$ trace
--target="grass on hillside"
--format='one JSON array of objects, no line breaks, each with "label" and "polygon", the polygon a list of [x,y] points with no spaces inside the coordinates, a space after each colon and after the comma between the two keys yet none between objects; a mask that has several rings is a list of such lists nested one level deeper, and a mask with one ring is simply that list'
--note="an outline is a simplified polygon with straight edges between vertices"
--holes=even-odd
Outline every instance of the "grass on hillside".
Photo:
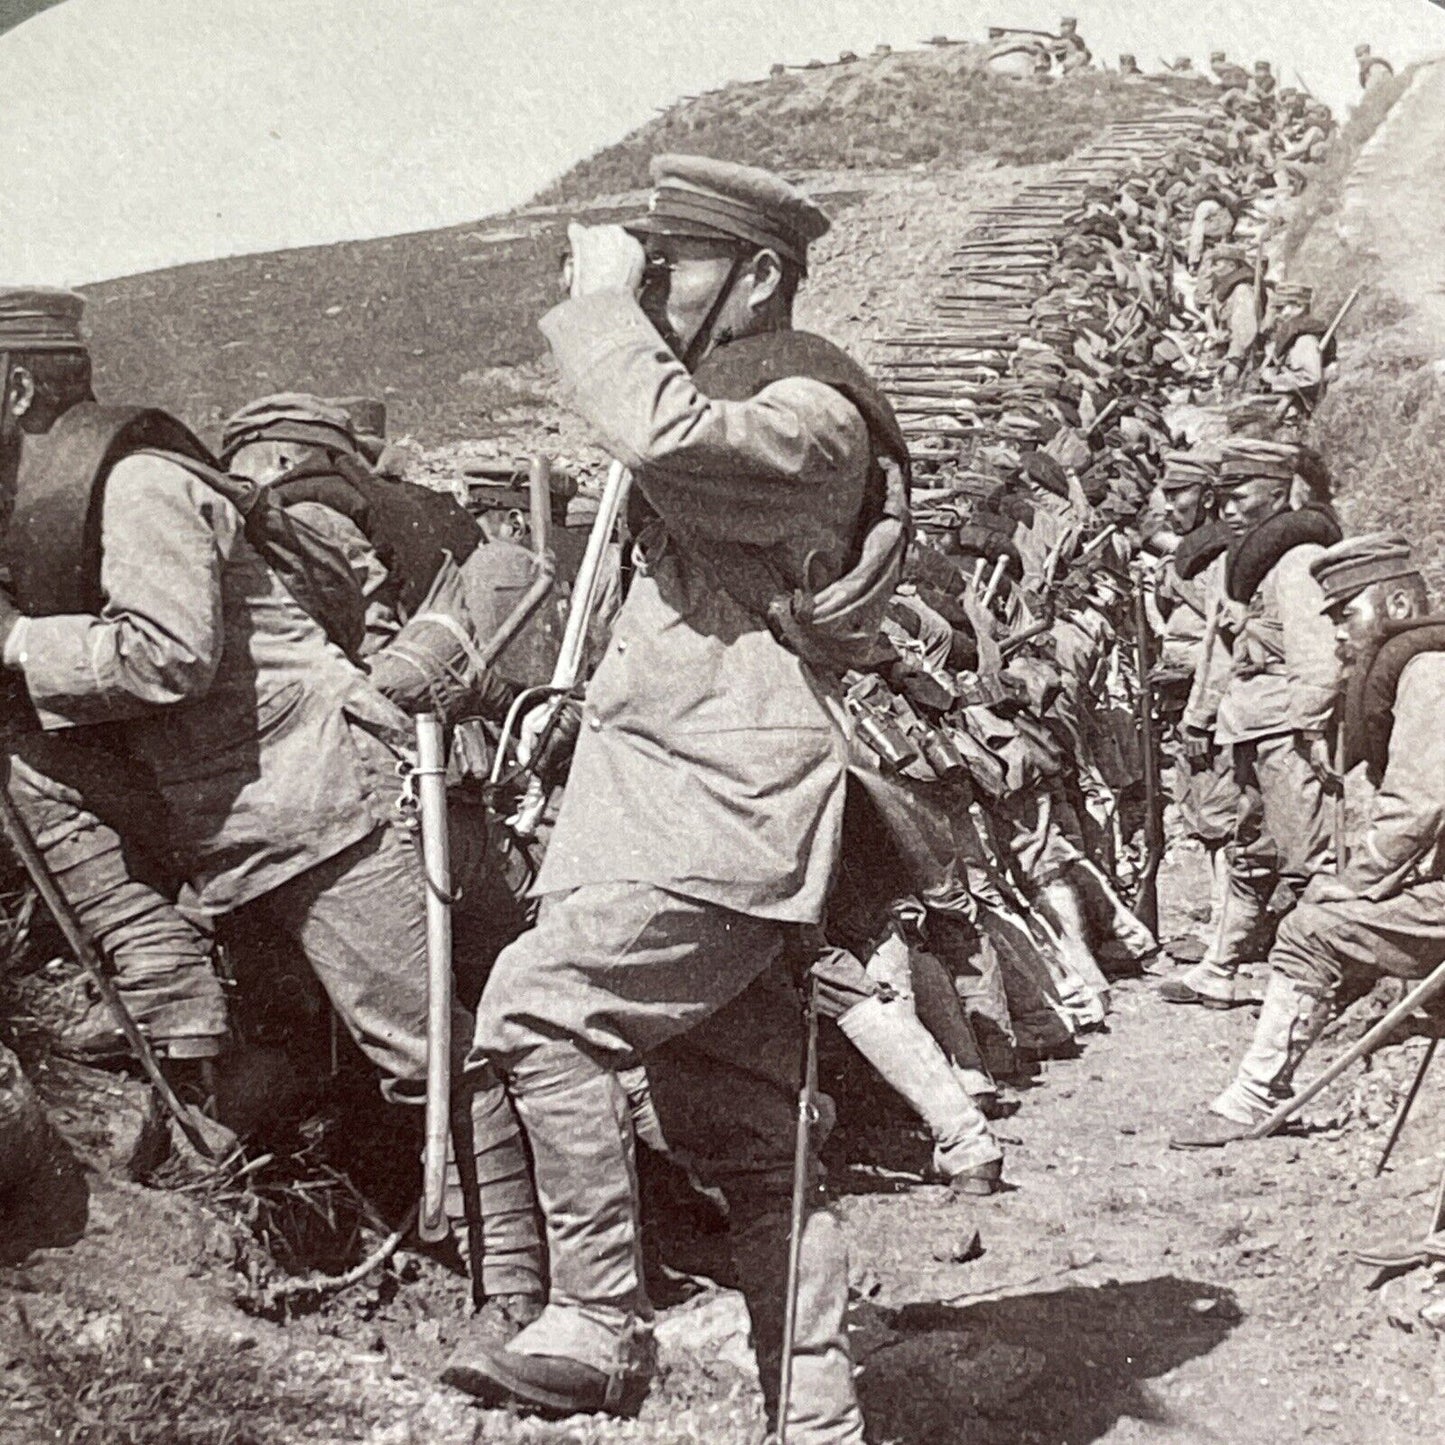
[{"label": "grass on hillside", "polygon": [[331,395],[370,394],[388,400],[393,433],[412,432],[432,442],[493,434],[514,408],[533,405],[537,399],[495,370],[521,365],[540,357],[543,347],[535,322],[555,300],[561,226],[490,244],[473,226],[202,263],[91,286],[87,321],[96,354],[98,391],[104,400],[162,405],[212,437],[221,418],[252,397],[280,390],[304,390]]},{"label": "grass on hillside", "polygon": [[1009,165],[1041,164],[1065,159],[1109,124],[1189,101],[1209,89],[1200,82],[1170,81],[1142,84],[1098,71],[1076,75],[1046,87],[978,72],[956,73],[921,57],[913,66],[861,71],[842,102],[817,84],[818,72],[787,74],[680,105],[576,166],[540,195],[539,200],[552,204],[646,187],[648,160],[658,152],[681,151],[785,170],[887,169],[920,165],[956,166],[988,154]]},{"label": "grass on hillside", "polygon": [[1362,368],[1358,374],[1337,380],[1313,421],[1312,440],[1329,458],[1336,485],[1345,502],[1346,517],[1353,531],[1388,530],[1399,532],[1411,541],[1438,605],[1445,596],[1445,497],[1439,486],[1440,459],[1445,456],[1445,389],[1436,370],[1415,358],[1401,358]]},{"label": "grass on hillside", "polygon": [[[537,374],[526,370],[544,352],[535,322],[555,299],[564,220],[520,218],[509,233],[474,226],[206,262],[87,287],[99,395],[109,402],[143,402],[172,410],[212,440],[223,417],[250,398],[278,390],[375,395],[389,402],[393,434],[409,433],[429,444],[527,431],[540,408]],[[575,203],[647,184],[646,160],[654,151],[682,148],[794,170],[960,163],[987,152],[1009,162],[1066,157],[1105,125],[1188,97],[1188,85],[1125,85],[1116,77],[1088,74],[1045,89],[982,76],[958,76],[905,56],[893,73],[794,110],[783,104],[795,93],[792,79],[739,87],[683,105],[567,174],[544,198]],[[623,211],[594,209],[590,221],[620,218]],[[848,198],[828,197],[835,209]]]},{"label": "grass on hillside", "polygon": [[1293,210],[1281,242],[1281,258],[1287,268],[1310,237],[1318,237],[1318,223],[1336,214],[1342,201],[1344,186],[1363,148],[1377,131],[1395,104],[1410,86],[1417,67],[1412,66],[1367,90],[1341,127],[1327,157]]},{"label": "grass on hillside", "polygon": [[1413,67],[1366,93],[1343,128],[1340,142],[1305,193],[1285,237],[1283,251],[1289,278],[1314,286],[1318,313],[1332,317],[1355,286],[1361,293],[1340,333],[1347,350],[1338,375],[1311,422],[1308,439],[1328,458],[1349,531],[1396,530],[1411,538],[1436,599],[1445,596],[1445,496],[1438,487],[1440,460],[1445,454],[1445,385],[1430,359],[1404,343],[1408,305],[1387,288],[1377,259],[1344,237],[1333,221],[1341,206],[1346,183],[1362,149],[1412,82]]}]

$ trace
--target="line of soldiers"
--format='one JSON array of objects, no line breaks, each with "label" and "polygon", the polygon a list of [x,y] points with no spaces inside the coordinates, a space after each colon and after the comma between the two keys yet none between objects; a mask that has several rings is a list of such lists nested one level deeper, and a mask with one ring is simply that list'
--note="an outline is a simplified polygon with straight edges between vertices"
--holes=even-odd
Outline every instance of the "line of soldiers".
[{"label": "line of soldiers", "polygon": [[[1139,541],[1173,560],[1146,608],[1191,691],[1179,728],[1185,802],[1214,819],[1221,865],[1212,953],[1169,992],[1197,1004],[1238,964],[1276,878],[1320,888],[1327,701],[1322,617],[1332,606],[1361,644],[1424,608],[1406,553],[1382,538],[1339,543],[1314,458],[1277,433],[1309,399],[1264,380],[1269,292],[1240,351],[1209,243],[1190,255],[1203,187],[1226,175],[1241,199],[1218,243],[1260,231],[1259,202],[1279,187],[1251,145],[1275,118],[1207,117],[1202,147],[1085,192],[1032,290],[1024,335],[950,407],[968,426],[924,444],[856,361],[792,326],[792,302],[828,220],[805,195],[768,173],[696,157],[659,157],[650,211],[627,227],[571,227],[571,295],[541,325],[576,407],[634,477],[618,606],[605,618],[541,872],[510,847],[498,798],[455,797],[452,813],[458,972],[472,981],[453,1021],[456,1093],[449,1212],[484,1306],[443,1377],[483,1399],[556,1414],[637,1409],[657,1368],[639,1221],[637,1149],[665,1151],[723,1197],[770,1417],[799,1442],[863,1439],[846,1337],[847,1265],[810,1141],[803,1189],[791,1202],[803,990],[926,1121],[940,1171],[966,1193],[998,1188],[1003,1156],[985,1118],[997,1084],[1104,1022],[1112,973],[1157,957],[1158,936],[1131,910],[1159,862],[1147,795],[1149,676],[1137,668]],[[17,719],[11,789],[63,886],[174,1062],[217,1053],[225,1028],[215,993],[147,998],[146,959],[204,981],[205,931],[222,925],[293,939],[393,1102],[418,1103],[425,1080],[425,875],[413,842],[409,711],[499,723],[547,669],[480,659],[536,563],[377,469],[379,420],[302,393],[262,399],[232,417],[216,454],[163,414],[95,403],[76,296],[21,289],[0,294],[0,476],[10,503],[0,645]],[[1286,1082],[1326,984],[1361,962],[1380,899],[1356,893],[1309,898],[1281,929],[1260,1038],[1216,1117],[1234,1126]],[[1423,864],[1390,774],[1435,674],[1409,655],[1381,712],[1378,685],[1359,704],[1386,785],[1364,850],[1397,883]],[[1343,909],[1354,931],[1327,945],[1320,930]],[[786,1314],[793,1324],[786,1400],[779,1379]]]}]

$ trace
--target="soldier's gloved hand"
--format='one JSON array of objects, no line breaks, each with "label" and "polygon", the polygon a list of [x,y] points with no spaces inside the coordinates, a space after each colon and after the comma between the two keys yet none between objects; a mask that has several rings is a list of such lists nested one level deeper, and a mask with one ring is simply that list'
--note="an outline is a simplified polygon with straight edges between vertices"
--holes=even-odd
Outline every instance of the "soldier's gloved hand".
[{"label": "soldier's gloved hand", "polygon": [[1192,764],[1207,764],[1211,759],[1215,748],[1209,734],[1186,726],[1181,732],[1182,749],[1184,758]]},{"label": "soldier's gloved hand", "polygon": [[1326,793],[1338,794],[1342,787],[1342,780],[1334,769],[1329,747],[1323,735],[1315,732],[1301,732],[1296,734],[1296,745],[1306,759],[1311,771]]},{"label": "soldier's gloved hand", "polygon": [[584,226],[574,222],[568,226],[568,238],[571,251],[571,295],[573,299],[608,291],[624,290],[635,297],[641,286],[646,260],[643,244],[618,225]]},{"label": "soldier's gloved hand", "polygon": [[563,698],[557,706],[555,722],[548,726],[553,709],[545,704],[534,707],[523,718],[519,729],[518,754],[522,762],[530,762],[541,781],[549,785],[559,780],[565,772],[580,733],[582,704],[573,698]]}]

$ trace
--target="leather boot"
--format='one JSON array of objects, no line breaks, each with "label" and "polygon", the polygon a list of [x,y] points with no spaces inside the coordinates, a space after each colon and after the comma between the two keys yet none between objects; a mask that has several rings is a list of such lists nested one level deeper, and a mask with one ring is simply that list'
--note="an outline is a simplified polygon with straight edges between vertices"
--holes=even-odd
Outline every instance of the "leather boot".
[{"label": "leather boot", "polygon": [[927,923],[928,949],[941,962],[963,1009],[971,1031],[981,1050],[985,1072],[994,1078],[1013,1075],[1017,1066],[1013,1025],[1001,966],[994,941],[971,923],[943,911],[930,911]]},{"label": "leather boot", "polygon": [[[54,1051],[60,1056],[88,1066],[102,1068],[122,1066],[135,1062],[128,1040],[107,1005],[100,999],[91,1002],[80,1017],[65,1028],[56,1040]],[[164,1059],[215,1059],[223,1053],[230,1039],[226,1032],[164,1035],[143,1027],[157,1057]]]},{"label": "leather boot", "polygon": [[538,1196],[546,1222],[552,1282],[548,1302],[538,1319],[502,1348],[480,1345],[463,1360],[454,1360],[442,1378],[493,1406],[510,1404],[558,1418],[580,1413],[635,1414],[657,1367],[650,1308],[643,1285],[634,1142],[627,1091],[617,1075],[601,1068],[570,1045],[559,1044],[534,1050],[511,1076],[513,1099],[531,1147]]},{"label": "leather boot", "polygon": [[1219,1008],[1229,1008],[1248,1001],[1239,997],[1236,986],[1240,965],[1252,955],[1251,943],[1265,908],[1250,879],[1240,872],[1228,849],[1220,849],[1215,858],[1223,858],[1226,878],[1213,935],[1203,958],[1178,979],[1170,980],[1160,989],[1160,997],[1169,1002]]},{"label": "leather boot", "polygon": [[840,1029],[878,1073],[924,1121],[935,1141],[935,1166],[949,1177],[1002,1158],[1002,1152],[990,1132],[986,1119],[958,1081],[940,1047],[903,1000],[871,996],[848,1008],[837,1020]]},{"label": "leather boot", "polygon": [[1037,943],[1020,916],[1005,908],[984,910],[981,920],[986,936],[994,942],[1012,1022],[1013,1039],[1019,1052],[1042,1055],[1070,1049],[1076,1030],[1067,1009],[1063,1006],[1049,968]]},{"label": "leather boot", "polygon": [[[847,1335],[847,1253],[839,1220],[812,1189],[803,1231],[793,1349],[790,1407],[786,1423],[789,1445],[863,1445],[863,1421],[854,1386],[852,1362]],[[776,1195],[761,1197],[722,1184],[731,1217],[730,1235],[741,1289],[748,1308],[769,1430],[777,1430],[790,1220],[789,1200]]]}]

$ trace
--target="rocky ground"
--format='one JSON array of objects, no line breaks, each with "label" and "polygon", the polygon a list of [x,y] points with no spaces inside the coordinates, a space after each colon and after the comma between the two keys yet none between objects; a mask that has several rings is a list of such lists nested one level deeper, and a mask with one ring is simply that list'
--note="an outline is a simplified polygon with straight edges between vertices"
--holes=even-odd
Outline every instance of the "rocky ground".
[{"label": "rocky ground", "polygon": [[[1445,1271],[1419,1270],[1387,1281],[1350,1258],[1355,1244],[1422,1232],[1445,1155],[1445,1126],[1433,1104],[1445,1075],[1429,1079],[1389,1170],[1371,1177],[1388,1119],[1426,1044],[1413,1038],[1348,1076],[1309,1112],[1304,1133],[1200,1156],[1167,1150],[1169,1128],[1223,1083],[1251,1028],[1251,1016],[1170,1009],[1147,978],[1122,983],[1108,1031],[1089,1038],[1079,1058],[1046,1064],[999,1129],[1008,1141],[1007,1193],[964,1203],[921,1179],[928,1148],[893,1100],[865,1092],[839,1053],[843,1128],[829,1150],[852,1256],[859,1380],[874,1440],[967,1445],[1340,1440],[1355,1445],[1424,1445],[1439,1439],[1437,1399],[1445,1386]],[[760,1414],[738,1296],[670,1273],[663,1294],[698,1293],[662,1313],[663,1375],[638,1421],[550,1424],[479,1411],[433,1381],[462,1317],[461,1285],[433,1263],[404,1253],[385,1273],[282,1325],[236,1307],[237,1296],[256,1296],[237,1269],[236,1215],[225,1201],[122,1182],[113,1173],[74,1168],[58,1173],[42,1217],[6,1234],[0,1283],[0,1442],[365,1442],[369,1445],[460,1445],[464,1442],[752,1442]],[[1165,876],[1166,931],[1192,928],[1204,882],[1201,859],[1182,849]],[[94,1143],[94,1097],[63,1119],[82,1148]],[[1321,1067],[1380,1005],[1365,1003],[1318,1055]]]}]

